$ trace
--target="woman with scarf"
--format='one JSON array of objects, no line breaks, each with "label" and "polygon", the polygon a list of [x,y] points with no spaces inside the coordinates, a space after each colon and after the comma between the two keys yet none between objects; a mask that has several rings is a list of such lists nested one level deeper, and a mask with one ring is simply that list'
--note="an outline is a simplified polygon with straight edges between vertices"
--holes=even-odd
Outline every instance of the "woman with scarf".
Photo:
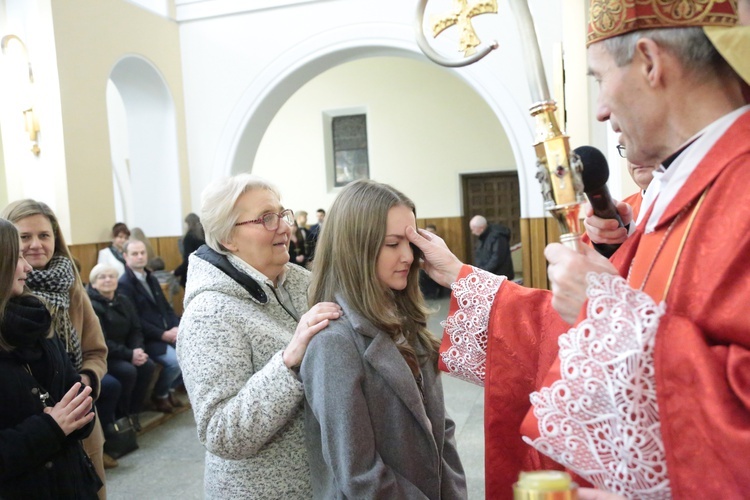
[{"label": "woman with scarf", "polygon": [[101,484],[79,440],[90,434],[95,424],[90,387],[83,387],[58,337],[53,334],[51,315],[42,301],[29,293],[25,286],[28,274],[32,269],[20,253],[18,232],[10,222],[0,218],[0,400],[4,401],[0,414],[0,499],[29,498],[39,499],[56,498],[94,499]]},{"label": "woman with scarf", "polygon": [[[46,204],[30,199],[14,201],[5,208],[0,216],[7,219],[15,225],[21,237],[21,252],[33,269],[28,275],[26,283],[32,292],[45,300],[52,314],[53,329],[62,342],[75,369],[80,374],[82,383],[92,389],[92,396],[95,400],[100,392],[100,385],[106,371],[107,349],[99,322],[73,263],[56,216]],[[92,434],[83,441],[84,447],[94,464],[100,478],[104,483],[103,450],[104,436],[97,418]],[[101,498],[106,498],[106,490],[103,486],[99,493]]]}]

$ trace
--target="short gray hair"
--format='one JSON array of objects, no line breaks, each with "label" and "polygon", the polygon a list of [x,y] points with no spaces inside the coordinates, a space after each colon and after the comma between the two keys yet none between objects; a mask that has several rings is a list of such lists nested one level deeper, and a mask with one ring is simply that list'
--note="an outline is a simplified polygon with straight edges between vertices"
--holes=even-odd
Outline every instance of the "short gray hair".
[{"label": "short gray hair", "polygon": [[700,75],[724,71],[727,65],[700,27],[687,27],[683,28],[666,28],[634,31],[623,35],[603,40],[602,42],[619,67],[629,64],[633,58],[636,45],[639,39],[646,38],[651,39],[661,47],[673,54],[687,70]]},{"label": "short gray hair", "polygon": [[235,206],[239,198],[248,191],[259,189],[270,191],[280,199],[280,193],[276,187],[264,179],[252,174],[244,173],[233,176],[223,178],[212,183],[203,190],[201,197],[201,212],[200,217],[205,234],[205,241],[208,246],[219,253],[226,254],[230,253],[221,243],[230,239],[235,224],[239,218],[239,214],[236,210]]},{"label": "short gray hair", "polygon": [[93,283],[101,274],[110,271],[116,275],[117,277],[119,274],[118,270],[113,267],[111,264],[101,263],[94,266],[90,272],[89,277],[89,283]]}]

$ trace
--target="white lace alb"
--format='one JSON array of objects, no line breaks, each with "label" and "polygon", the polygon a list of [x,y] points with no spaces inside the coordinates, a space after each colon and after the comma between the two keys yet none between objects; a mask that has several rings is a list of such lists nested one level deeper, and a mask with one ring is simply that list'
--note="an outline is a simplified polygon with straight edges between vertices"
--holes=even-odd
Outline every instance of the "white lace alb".
[{"label": "white lace alb", "polygon": [[657,328],[665,310],[665,304],[657,305],[646,293],[632,289],[621,276],[589,273],[587,318],[577,326],[559,337],[561,379],[530,396],[538,422],[540,437],[533,440],[524,436],[525,442],[583,477],[599,488],[631,498],[646,499],[662,499],[671,497],[657,403],[653,353]]},{"label": "white lace alb", "polygon": [[458,303],[459,310],[445,320],[442,325],[451,342],[451,346],[441,354],[441,359],[451,375],[478,385],[484,386],[487,343],[488,337],[487,332],[491,307],[501,284],[507,278],[474,268],[473,272],[452,284],[452,292]]}]

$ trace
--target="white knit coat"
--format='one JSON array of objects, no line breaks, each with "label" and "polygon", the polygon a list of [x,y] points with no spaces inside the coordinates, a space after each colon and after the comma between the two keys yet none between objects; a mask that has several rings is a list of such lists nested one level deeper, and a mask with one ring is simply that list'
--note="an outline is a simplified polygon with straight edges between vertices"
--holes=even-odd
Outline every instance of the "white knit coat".
[{"label": "white knit coat", "polygon": [[[191,255],[185,298],[185,311],[180,324],[177,345],[177,353],[197,425],[198,437],[207,450],[204,483],[206,498],[271,498],[306,499],[311,497],[309,468],[304,439],[303,387],[296,375],[283,364],[282,352],[291,339],[298,323],[282,308],[275,296],[269,280],[240,259],[230,255],[231,264],[257,281],[268,296],[267,304],[260,304],[241,286],[220,270],[195,255]],[[310,273],[299,266],[287,264],[284,283],[299,316],[307,311],[307,291]]]}]

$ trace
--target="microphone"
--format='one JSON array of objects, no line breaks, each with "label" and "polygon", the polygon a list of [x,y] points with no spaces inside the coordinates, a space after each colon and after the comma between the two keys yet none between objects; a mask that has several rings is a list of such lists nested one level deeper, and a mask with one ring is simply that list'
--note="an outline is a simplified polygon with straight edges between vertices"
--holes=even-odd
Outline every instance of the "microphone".
[{"label": "microphone", "polygon": [[[584,187],[584,191],[593,209],[594,215],[603,219],[616,219],[620,227],[625,227],[606,184],[609,177],[609,170],[607,161],[602,152],[592,146],[581,146],[573,150],[580,158],[583,165],[582,180]],[[595,248],[605,257],[609,257],[619,248],[620,244],[600,244],[594,243]]]}]

